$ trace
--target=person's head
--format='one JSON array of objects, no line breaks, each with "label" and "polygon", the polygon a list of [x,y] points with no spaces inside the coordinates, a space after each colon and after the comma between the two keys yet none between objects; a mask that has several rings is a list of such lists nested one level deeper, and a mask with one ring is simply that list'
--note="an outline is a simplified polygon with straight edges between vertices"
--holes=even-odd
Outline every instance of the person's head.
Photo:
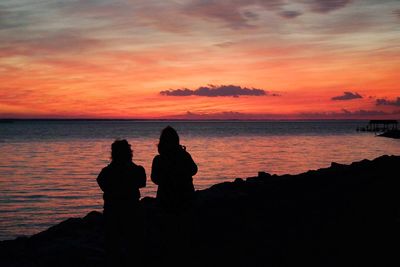
[{"label": "person's head", "polygon": [[123,139],[124,140],[117,140],[112,143],[111,150],[111,157],[113,162],[128,162],[132,161],[133,153],[133,152],[130,145],[127,140]]},{"label": "person's head", "polygon": [[159,153],[162,154],[169,151],[173,151],[181,147],[179,143],[179,136],[175,129],[170,126],[168,126],[162,130],[159,141],[158,148]]}]

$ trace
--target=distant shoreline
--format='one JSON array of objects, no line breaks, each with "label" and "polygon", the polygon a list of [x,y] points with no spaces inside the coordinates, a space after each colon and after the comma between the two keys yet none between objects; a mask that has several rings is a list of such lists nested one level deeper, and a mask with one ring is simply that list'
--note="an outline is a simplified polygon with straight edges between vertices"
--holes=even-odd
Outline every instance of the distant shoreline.
[{"label": "distant shoreline", "polygon": [[26,121],[127,121],[150,122],[328,122],[330,121],[335,122],[339,121],[360,122],[365,122],[370,120],[368,119],[139,119],[109,118],[6,118],[4,119],[0,119],[0,123],[8,123]]}]

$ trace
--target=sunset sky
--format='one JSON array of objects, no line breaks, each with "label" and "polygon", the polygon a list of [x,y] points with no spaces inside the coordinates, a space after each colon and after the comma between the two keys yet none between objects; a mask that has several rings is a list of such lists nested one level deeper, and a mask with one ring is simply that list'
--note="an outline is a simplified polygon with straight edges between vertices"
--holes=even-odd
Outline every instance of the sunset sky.
[{"label": "sunset sky", "polygon": [[168,118],[175,119],[245,119],[400,118],[400,0],[379,0],[181,0],[177,1],[127,0],[1,0],[0,5],[0,118],[130,118],[149,119]]}]

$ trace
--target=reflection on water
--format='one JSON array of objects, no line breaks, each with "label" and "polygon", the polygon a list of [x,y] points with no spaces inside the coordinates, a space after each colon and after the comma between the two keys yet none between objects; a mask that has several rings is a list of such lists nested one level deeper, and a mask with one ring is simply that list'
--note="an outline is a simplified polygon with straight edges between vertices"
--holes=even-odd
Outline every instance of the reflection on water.
[{"label": "reflection on water", "polygon": [[[136,128],[133,134],[123,134],[127,127],[119,125],[120,130],[115,130],[115,125],[107,128],[107,136],[84,131],[84,136],[77,134],[68,139],[68,131],[80,131],[76,125],[65,125],[56,129],[45,129],[39,137],[36,124],[23,126],[28,129],[32,126],[35,130],[23,131],[21,127],[0,135],[6,142],[0,143],[0,240],[15,237],[21,234],[30,235],[68,218],[84,216],[90,210],[102,210],[102,196],[96,182],[97,173],[109,162],[110,146],[116,136],[128,138],[133,148],[135,162],[145,167],[148,177],[148,186],[142,191],[142,196],[155,196],[156,188],[149,179],[151,163],[156,151],[157,137],[165,123],[147,125],[143,123],[140,128]],[[195,189],[204,189],[215,183],[232,180],[237,177],[255,176],[260,171],[279,174],[289,173],[293,174],[328,166],[331,162],[348,163],[366,158],[371,159],[384,154],[400,154],[399,140],[376,137],[369,133],[355,133],[353,128],[341,128],[336,125],[330,125],[334,130],[326,131],[326,127],[317,123],[306,125],[308,131],[289,133],[288,126],[277,124],[271,127],[249,123],[239,123],[221,127],[202,125],[194,126],[195,130],[182,122],[176,126],[181,133],[181,140],[198,164],[199,172],[194,178]],[[28,131],[37,131],[35,136],[27,135]],[[115,137],[109,137],[113,128],[115,132]],[[139,137],[142,130],[144,137]],[[236,126],[238,134],[234,134]],[[272,127],[273,131],[266,131]]]}]

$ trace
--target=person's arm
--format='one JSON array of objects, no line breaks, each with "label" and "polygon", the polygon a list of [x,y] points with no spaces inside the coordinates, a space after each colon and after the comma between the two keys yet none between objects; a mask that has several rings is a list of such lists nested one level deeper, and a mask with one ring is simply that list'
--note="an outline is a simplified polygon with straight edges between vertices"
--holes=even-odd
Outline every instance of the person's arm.
[{"label": "person's arm", "polygon": [[106,185],[106,172],[104,167],[101,172],[99,174],[97,178],[97,182],[102,191],[105,192],[107,186]]},{"label": "person's arm", "polygon": [[162,178],[162,174],[160,160],[160,156],[155,156],[152,163],[151,176],[151,180],[157,185],[159,185]]},{"label": "person's arm", "polygon": [[189,153],[186,150],[185,160],[185,171],[188,175],[192,176],[196,174],[198,170],[198,168],[196,164]]},{"label": "person's arm", "polygon": [[141,188],[146,187],[146,174],[145,170],[142,166],[138,166],[138,187]]}]

